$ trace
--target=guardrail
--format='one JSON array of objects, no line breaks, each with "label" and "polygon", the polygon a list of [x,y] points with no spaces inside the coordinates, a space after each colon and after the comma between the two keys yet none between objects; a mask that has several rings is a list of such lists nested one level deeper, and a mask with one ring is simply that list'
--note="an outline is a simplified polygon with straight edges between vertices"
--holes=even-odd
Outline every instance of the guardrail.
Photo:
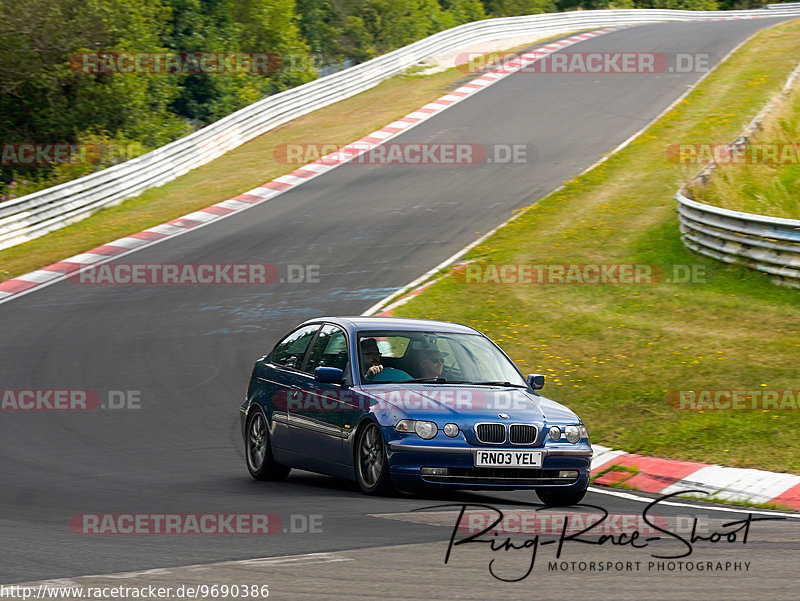
[{"label": "guardrail", "polygon": [[684,244],[693,251],[729,263],[737,263],[770,274],[776,283],[800,288],[800,220],[770,217],[725,209],[691,200],[679,191],[677,195],[680,226]]},{"label": "guardrail", "polygon": [[672,21],[719,20],[800,15],[800,10],[690,11],[647,9],[579,11],[484,20],[457,26],[363,63],[263,99],[187,136],[144,155],[95,173],[0,204],[0,250],[19,244],[85,218],[98,209],[115,205],[148,189],[164,184],[195,168],[288,121],[362,92],[430,57],[446,53],[475,43],[543,32],[555,34],[600,27]]},{"label": "guardrail", "polygon": [[[686,196],[683,188],[677,192],[679,224],[683,242],[691,250],[728,263],[737,263],[770,274],[774,283],[792,287],[800,288],[800,220],[772,217],[726,209],[698,202]],[[786,80],[780,93],[764,106],[735,141],[729,145],[730,149],[744,149],[755,132],[760,129],[765,118],[780,100],[789,94],[796,80],[800,79],[800,63]],[[693,178],[705,183],[717,165],[712,161]]]}]

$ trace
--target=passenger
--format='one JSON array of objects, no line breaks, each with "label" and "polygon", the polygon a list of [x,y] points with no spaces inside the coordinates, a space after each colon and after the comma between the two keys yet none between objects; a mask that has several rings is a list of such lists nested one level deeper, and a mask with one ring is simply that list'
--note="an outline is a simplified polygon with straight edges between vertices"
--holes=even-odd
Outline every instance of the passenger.
[{"label": "passenger", "polygon": [[427,349],[419,352],[417,356],[417,370],[419,378],[432,379],[436,379],[440,377],[443,369],[444,359],[444,354],[437,349]]}]

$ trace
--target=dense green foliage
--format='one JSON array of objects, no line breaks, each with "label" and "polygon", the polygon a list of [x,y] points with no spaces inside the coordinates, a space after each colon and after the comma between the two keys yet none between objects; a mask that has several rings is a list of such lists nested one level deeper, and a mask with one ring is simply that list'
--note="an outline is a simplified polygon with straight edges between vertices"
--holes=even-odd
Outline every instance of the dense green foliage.
[{"label": "dense green foliage", "polygon": [[[272,93],[313,79],[316,75],[307,60],[308,48],[298,31],[294,0],[165,0],[142,3],[135,0],[1,0],[0,13],[0,138],[3,144],[83,144],[91,150],[85,156],[67,164],[4,165],[0,181],[9,182],[16,176],[15,192],[21,194],[50,183],[71,179],[162,145]],[[78,67],[82,53],[102,52],[166,53],[171,52],[258,52],[305,58],[262,73],[230,72],[223,74],[197,73],[84,73]]]},{"label": "dense green foliage", "polygon": [[[3,165],[0,170],[0,201],[91,172],[155,148],[270,94],[314,79],[320,66],[361,62],[444,29],[484,18],[578,9],[643,7],[715,9],[718,0],[150,0],[0,0],[0,144],[43,143],[87,144],[90,159],[65,164]],[[279,57],[267,72],[189,73],[85,73],[75,68],[75,56],[87,53],[261,52]],[[720,7],[738,7],[752,0],[719,0]]]}]

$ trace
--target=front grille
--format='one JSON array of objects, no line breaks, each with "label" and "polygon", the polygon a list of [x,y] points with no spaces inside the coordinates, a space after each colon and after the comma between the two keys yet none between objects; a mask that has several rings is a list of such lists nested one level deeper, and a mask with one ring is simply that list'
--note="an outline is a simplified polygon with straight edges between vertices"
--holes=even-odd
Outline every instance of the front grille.
[{"label": "front grille", "polygon": [[534,425],[518,424],[512,424],[510,427],[510,433],[509,435],[511,443],[516,444],[533,444],[536,440],[538,432],[538,428]]},{"label": "front grille", "polygon": [[506,433],[505,424],[497,423],[486,423],[482,424],[477,424],[475,430],[477,438],[481,443],[498,444],[505,442],[506,438]]}]

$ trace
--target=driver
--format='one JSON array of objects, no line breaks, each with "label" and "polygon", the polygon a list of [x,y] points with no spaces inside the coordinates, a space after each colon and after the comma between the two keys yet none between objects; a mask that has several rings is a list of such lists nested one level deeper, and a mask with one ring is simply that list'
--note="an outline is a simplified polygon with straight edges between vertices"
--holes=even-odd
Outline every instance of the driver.
[{"label": "driver", "polygon": [[376,339],[372,338],[361,339],[360,343],[362,362],[362,374],[365,379],[370,380],[383,370],[383,365],[381,365],[381,354]]},{"label": "driver", "polygon": [[411,376],[405,371],[390,367],[384,367],[381,363],[382,356],[375,338],[361,339],[360,343],[362,366],[362,379],[368,382],[393,382],[410,380]]}]

